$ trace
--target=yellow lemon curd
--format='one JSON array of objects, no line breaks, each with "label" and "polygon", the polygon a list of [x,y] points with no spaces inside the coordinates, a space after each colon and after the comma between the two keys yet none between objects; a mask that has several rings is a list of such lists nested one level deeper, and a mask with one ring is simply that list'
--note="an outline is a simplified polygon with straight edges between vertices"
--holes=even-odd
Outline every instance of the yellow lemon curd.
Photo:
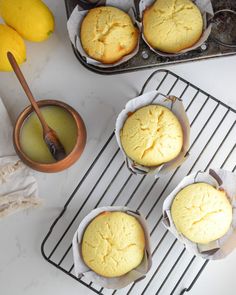
[{"label": "yellow lemon curd", "polygon": [[176,195],[171,207],[171,214],[175,225],[178,231],[184,235],[187,238],[195,243],[206,244],[221,237],[229,230],[232,220],[232,207],[224,191],[219,190],[206,183],[196,183],[187,186]]},{"label": "yellow lemon curd", "polygon": [[87,227],[84,233],[82,243],[82,254],[84,261],[90,269],[102,276],[107,277],[115,277],[122,276],[138,266],[143,259],[145,246],[145,238],[142,226],[140,224],[136,218],[123,212],[104,212],[92,220],[92,221]]},{"label": "yellow lemon curd", "polygon": [[[21,130],[20,137],[20,145],[23,151],[28,157],[34,161],[41,163],[54,163],[55,161],[50,152],[43,138],[43,133],[41,124],[38,118],[34,112],[26,119],[23,125]],[[76,123],[74,119],[69,112],[60,107],[54,106],[46,106],[41,108],[40,108],[43,115],[46,121],[51,128],[56,131],[58,137],[64,147],[67,155],[73,150],[76,143],[77,137],[77,127]]]},{"label": "yellow lemon curd", "polygon": [[183,133],[181,125],[175,115],[166,107],[159,105],[149,105],[139,109],[129,116],[125,122],[120,134],[121,143],[127,156],[139,164],[146,166],[156,166],[170,161],[176,157],[181,151],[183,143]]}]

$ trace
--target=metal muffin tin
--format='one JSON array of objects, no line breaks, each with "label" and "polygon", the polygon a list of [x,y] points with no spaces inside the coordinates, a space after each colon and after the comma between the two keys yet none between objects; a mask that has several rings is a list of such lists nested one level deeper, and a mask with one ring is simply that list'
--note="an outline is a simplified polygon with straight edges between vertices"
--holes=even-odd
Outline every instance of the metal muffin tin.
[{"label": "metal muffin tin", "polygon": [[[212,32],[208,40],[201,47],[196,50],[185,53],[177,56],[169,57],[163,57],[151,51],[141,38],[140,41],[140,48],[138,54],[128,61],[118,66],[110,68],[100,68],[93,65],[87,64],[85,60],[79,52],[73,47],[74,52],[78,60],[88,69],[97,73],[104,74],[114,74],[134,71],[142,69],[145,69],[172,64],[201,60],[211,58],[233,55],[236,54],[236,0],[212,0],[212,3],[215,14],[213,18],[209,19],[208,21],[212,22]],[[89,9],[96,6],[97,0],[90,1],[84,0],[65,0],[66,9],[68,19],[73,10],[78,4],[85,9]],[[139,0],[134,0],[136,7],[138,10]]]}]

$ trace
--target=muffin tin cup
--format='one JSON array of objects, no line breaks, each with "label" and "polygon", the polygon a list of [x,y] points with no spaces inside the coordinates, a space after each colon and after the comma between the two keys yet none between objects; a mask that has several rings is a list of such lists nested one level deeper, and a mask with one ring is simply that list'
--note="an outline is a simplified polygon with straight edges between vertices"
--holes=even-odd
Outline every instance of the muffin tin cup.
[{"label": "muffin tin cup", "polygon": [[[102,207],[92,210],[81,222],[73,238],[72,245],[73,249],[74,265],[75,273],[76,277],[80,278],[84,276],[92,282],[97,284],[102,287],[110,289],[118,289],[123,288],[130,284],[130,283],[144,279],[152,264],[152,260],[150,244],[150,235],[148,229],[146,220],[142,217],[138,211],[133,211],[126,207],[122,206],[109,206],[105,207]],[[124,212],[135,217],[140,223],[144,231],[145,237],[145,252],[144,257],[140,265],[136,268],[124,275],[119,277],[110,278],[104,277],[99,275],[93,271],[84,263],[83,258],[81,252],[81,248],[83,235],[85,230],[89,224],[94,218],[100,214],[106,211],[115,211]]]},{"label": "muffin tin cup", "polygon": [[[139,49],[139,40],[135,49],[129,54],[125,56],[117,62],[112,64],[105,64],[90,57],[88,55],[84,50],[81,43],[80,38],[80,30],[82,22],[84,18],[88,12],[88,10],[83,10],[82,11],[78,4],[74,9],[67,23],[67,27],[70,39],[73,45],[83,57],[87,63],[99,67],[104,68],[108,68],[112,67],[117,66],[128,61],[138,53]],[[117,1],[107,0],[105,4],[107,6],[111,6],[116,7],[128,13],[132,20],[135,26],[137,23],[135,16],[134,9],[135,9],[133,1],[122,0],[117,3]]]},{"label": "muffin tin cup", "polygon": [[[195,255],[205,259],[217,260],[225,258],[228,255],[235,249],[236,245],[236,179],[236,175],[232,172],[226,170],[220,169],[211,169],[207,172],[203,172],[199,171],[195,173],[185,177],[173,191],[169,195],[164,202],[163,207],[163,223],[166,228],[181,242],[185,245],[186,249],[191,252]],[[181,234],[176,228],[171,215],[171,206],[174,199],[178,192],[188,185],[200,182],[208,183],[216,188],[225,191],[233,209],[233,216],[231,226],[227,233],[224,236],[217,240],[207,244],[198,244],[191,241]]]},{"label": "muffin tin cup", "polygon": [[[141,21],[139,24],[139,26],[142,36],[143,39],[150,49],[151,50],[157,54],[164,57],[171,57],[180,55],[196,49],[201,46],[204,42],[206,42],[211,32],[212,24],[207,22],[208,17],[213,17],[214,14],[212,4],[210,0],[197,0],[192,2],[196,3],[195,4],[199,9],[202,15],[203,19],[203,32],[199,40],[194,45],[190,47],[175,53],[166,53],[153,48],[148,42],[145,37],[143,33],[143,26]],[[143,14],[145,10],[146,9],[153,4],[154,0],[141,0],[139,3],[139,8],[140,18],[142,21]]]},{"label": "muffin tin cup", "polygon": [[[190,126],[188,118],[184,108],[182,100],[172,95],[167,96],[157,91],[151,91],[135,98],[129,101],[119,115],[116,121],[115,132],[116,139],[119,146],[126,160],[127,167],[132,173],[137,174],[152,174],[156,176],[154,177],[159,177],[167,173],[181,165],[185,161],[189,155],[188,153],[190,137]],[[141,165],[135,162],[127,156],[122,146],[120,138],[120,132],[126,120],[130,114],[143,107],[150,105],[161,105],[171,110],[175,115],[178,119],[181,125],[183,132],[183,144],[182,149],[178,156],[174,159],[168,162],[158,166],[150,167]]]}]

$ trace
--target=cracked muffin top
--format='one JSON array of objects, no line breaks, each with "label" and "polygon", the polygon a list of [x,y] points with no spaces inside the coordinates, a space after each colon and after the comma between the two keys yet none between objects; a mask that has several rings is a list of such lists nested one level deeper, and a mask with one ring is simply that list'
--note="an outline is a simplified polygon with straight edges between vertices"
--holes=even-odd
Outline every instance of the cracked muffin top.
[{"label": "cracked muffin top", "polygon": [[143,17],[143,33],[148,43],[154,48],[167,53],[176,53],[192,46],[200,39],[203,31],[203,21],[201,13],[197,6],[190,0],[156,0],[151,7],[145,10]]},{"label": "cracked muffin top", "polygon": [[217,189],[206,183],[196,183],[187,186],[176,195],[171,207],[171,214],[175,225],[178,231],[184,235],[187,238],[195,243],[204,244],[214,241],[220,238],[229,230],[232,220],[232,207],[225,192]]},{"label": "cracked muffin top", "polygon": [[138,266],[143,259],[145,246],[145,238],[143,228],[136,218],[124,212],[103,212],[92,220],[92,221],[87,227],[84,233],[82,241],[82,254],[84,261],[88,267],[98,274],[107,277],[115,277],[122,276]]},{"label": "cracked muffin top", "polygon": [[86,53],[92,58],[106,64],[111,64],[117,62],[126,55],[132,52],[137,47],[139,33],[128,14],[117,8],[108,6],[101,6],[90,10],[84,18],[81,27],[80,37],[82,46]]},{"label": "cracked muffin top", "polygon": [[121,144],[127,156],[140,165],[151,167],[152,166],[157,166],[170,161],[177,157],[182,149],[183,141],[183,133],[181,125],[175,115],[166,107],[159,105],[149,105],[139,109],[130,115],[125,122],[120,134]]}]

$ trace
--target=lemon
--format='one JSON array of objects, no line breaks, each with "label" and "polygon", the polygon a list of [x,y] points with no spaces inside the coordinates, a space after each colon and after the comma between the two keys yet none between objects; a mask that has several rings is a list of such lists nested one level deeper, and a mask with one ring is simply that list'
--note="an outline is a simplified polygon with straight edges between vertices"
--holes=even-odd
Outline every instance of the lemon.
[{"label": "lemon", "polygon": [[46,40],[51,34],[54,30],[54,18],[52,13],[46,5],[40,0],[0,0],[0,14],[6,23],[13,28],[24,38],[30,41],[39,42]]},{"label": "lemon", "polygon": [[11,71],[12,69],[7,57],[7,52],[10,51],[14,56],[19,64],[22,64],[26,59],[26,49],[24,41],[20,35],[14,30],[8,26],[4,24],[0,24],[0,71]]}]

